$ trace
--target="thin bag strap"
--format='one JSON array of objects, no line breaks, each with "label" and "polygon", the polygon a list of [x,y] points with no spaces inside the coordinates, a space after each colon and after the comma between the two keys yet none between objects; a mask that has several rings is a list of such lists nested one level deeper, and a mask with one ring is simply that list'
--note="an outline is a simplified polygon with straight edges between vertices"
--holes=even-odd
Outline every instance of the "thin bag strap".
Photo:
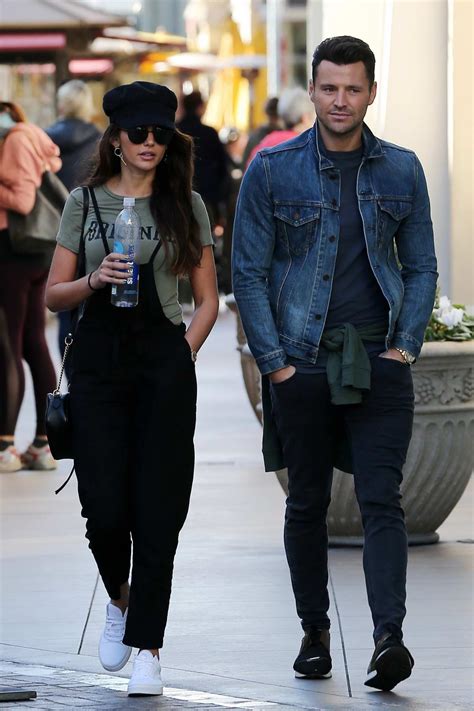
[{"label": "thin bag strap", "polygon": [[[78,264],[76,278],[80,278],[85,275],[85,224],[89,208],[89,191],[87,187],[82,187],[83,197],[83,211],[81,231]],[[79,319],[79,313],[83,304],[83,301],[77,308],[72,311],[71,326],[71,331],[65,338],[65,346],[58,383],[56,388],[53,394],[59,394],[67,356],[74,339],[73,335],[76,331]]]},{"label": "thin bag strap", "polygon": [[65,338],[65,348],[62,361],[60,372],[56,389],[53,391],[53,395],[60,395],[60,389],[63,375],[65,367],[66,360],[70,347],[72,344],[74,339],[72,334],[69,332]]},{"label": "thin bag strap", "polygon": [[[67,355],[70,348],[73,342],[73,337],[70,332],[65,339],[65,344],[66,344],[59,377],[57,387],[53,393],[53,395],[60,395],[60,388],[65,366]],[[75,464],[73,464],[72,468],[67,478],[61,486],[55,491],[55,495],[59,494],[65,487],[68,483],[75,469]]]},{"label": "thin bag strap", "polygon": [[100,213],[94,189],[91,186],[89,189],[92,200],[95,213],[98,223],[105,251],[107,255],[111,253],[108,243],[105,229]]},{"label": "thin bag strap", "polygon": [[75,464],[74,464],[66,480],[65,481],[55,492],[56,495],[60,493],[65,487],[68,483],[75,469]]},{"label": "thin bag strap", "polygon": [[[85,275],[85,264],[86,260],[85,249],[85,224],[89,209],[89,189],[83,185],[82,189],[83,199],[83,211],[79,250],[79,256],[77,273],[76,277],[80,278]],[[59,394],[67,356],[74,339],[71,332],[65,338],[65,348],[59,377],[57,387],[53,394]],[[77,330],[79,312],[83,305],[83,301],[73,312],[72,319],[72,329],[73,333]],[[67,478],[61,486],[55,492],[56,496],[63,490],[70,480],[75,470],[75,465],[74,463]]]}]

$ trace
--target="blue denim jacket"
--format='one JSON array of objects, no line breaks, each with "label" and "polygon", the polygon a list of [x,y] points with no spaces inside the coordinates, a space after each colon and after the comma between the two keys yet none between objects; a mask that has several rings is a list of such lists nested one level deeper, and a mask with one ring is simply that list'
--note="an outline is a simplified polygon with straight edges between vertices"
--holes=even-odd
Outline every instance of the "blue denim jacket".
[{"label": "blue denim jacket", "polygon": [[[263,375],[287,366],[287,356],[302,358],[310,363],[315,363],[329,305],[338,245],[339,227],[339,173],[331,161],[319,152],[317,121],[313,128],[291,140],[272,148],[262,150],[252,161],[243,179],[237,204],[233,240],[233,288],[249,346]],[[421,348],[425,329],[433,307],[437,278],[437,270],[428,192],[422,167],[414,152],[378,139],[363,125],[363,156],[357,179],[357,193],[370,265],[389,306],[389,325],[385,346],[402,348],[417,356]]]}]

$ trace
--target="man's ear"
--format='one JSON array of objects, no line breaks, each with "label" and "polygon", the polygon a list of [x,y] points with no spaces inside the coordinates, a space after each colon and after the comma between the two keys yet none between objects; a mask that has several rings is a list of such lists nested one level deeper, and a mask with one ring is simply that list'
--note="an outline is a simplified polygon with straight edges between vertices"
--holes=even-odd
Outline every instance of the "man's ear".
[{"label": "man's ear", "polygon": [[312,80],[309,80],[308,89],[308,93],[311,100],[313,100],[314,92],[314,85]]},{"label": "man's ear", "polygon": [[369,101],[369,105],[371,105],[374,101],[376,97],[377,91],[377,82],[374,81],[370,93]]}]

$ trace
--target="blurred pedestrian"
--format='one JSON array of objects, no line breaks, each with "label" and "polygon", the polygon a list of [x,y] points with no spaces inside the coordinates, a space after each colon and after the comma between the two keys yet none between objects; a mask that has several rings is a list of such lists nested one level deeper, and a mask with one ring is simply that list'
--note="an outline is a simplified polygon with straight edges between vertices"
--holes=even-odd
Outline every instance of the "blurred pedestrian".
[{"label": "blurred pedestrian", "polygon": [[233,262],[234,293],[250,348],[262,373],[265,461],[267,470],[289,469],[284,538],[295,601],[305,636],[293,666],[297,677],[320,679],[331,677],[327,513],[330,502],[333,466],[352,473],[364,531],[363,565],[373,625],[374,651],[369,663],[365,685],[387,691],[411,675],[414,660],[403,641],[402,627],[406,612],[407,535],[400,489],[413,424],[414,396],[410,366],[419,355],[435,296],[437,272],[429,199],[423,168],[414,152],[375,137],[363,120],[376,95],[375,58],[369,46],[358,38],[345,36],[326,39],[314,50],[309,90],[317,118],[314,127],[288,142],[257,153],[242,181],[235,222]]},{"label": "blurred pedestrian", "polygon": [[203,199],[209,214],[212,229],[217,225],[223,226],[225,222],[225,208],[227,177],[227,161],[224,148],[215,129],[202,123],[202,117],[207,107],[199,91],[194,91],[181,98],[183,112],[183,116],[177,125],[180,131],[193,137],[195,153],[195,164],[194,187]]},{"label": "blurred pedestrian", "polygon": [[[45,320],[44,293],[50,261],[50,257],[18,254],[14,252],[9,238],[8,223],[8,210],[26,215],[32,210],[36,197],[36,189],[40,186],[44,170],[58,171],[61,166],[58,148],[43,130],[28,121],[22,107],[12,102],[0,102],[0,472],[16,471],[22,468],[43,470],[54,469],[57,465],[50,452],[46,436],[44,416],[47,393],[55,389],[56,375],[45,338]],[[22,359],[29,365],[33,382],[36,408],[36,428],[34,440],[21,456],[14,444],[16,426],[25,388],[25,378]]]},{"label": "blurred pedestrian", "polygon": [[[97,146],[101,134],[97,128],[91,121],[94,112],[93,97],[90,88],[84,81],[75,79],[67,82],[60,86],[57,92],[57,108],[59,116],[58,121],[48,128],[46,132],[59,148],[63,167],[58,172],[58,176],[69,191],[80,185],[90,172],[91,158]],[[64,356],[65,339],[71,328],[71,316],[69,311],[65,311],[58,314],[59,321],[58,342],[60,353]],[[71,372],[70,362],[67,358],[65,368],[66,375],[69,382]]]},{"label": "blurred pedestrian", "polygon": [[[73,308],[85,301],[85,310],[75,335],[70,392],[74,458],[83,517],[87,518],[86,535],[110,599],[106,609],[105,627],[99,643],[99,659],[106,670],[117,671],[124,667],[134,646],[138,648],[128,689],[129,695],[160,695],[163,689],[159,659],[168,612],[174,558],[180,530],[186,520],[193,476],[196,399],[195,360],[217,317],[218,301],[209,222],[202,198],[192,191],[192,139],[175,129],[176,95],[165,86],[141,81],[116,87],[104,95],[103,109],[111,121],[100,142],[98,162],[88,184],[91,201],[84,225],[87,276],[75,279],[83,217],[83,190],[73,190],[65,206],[46,294],[47,305],[54,311]],[[126,196],[135,198],[135,208],[141,219],[139,302],[133,309],[111,305],[111,285],[125,283],[130,268],[122,254],[111,252],[115,218],[121,210]],[[188,273],[196,307],[190,324],[186,330],[178,300],[177,274]],[[128,584],[133,540],[132,579]]]},{"label": "blurred pedestrian", "polygon": [[266,123],[258,127],[250,133],[245,149],[243,153],[242,162],[245,167],[248,164],[250,155],[257,144],[270,133],[281,128],[281,121],[278,111],[279,97],[269,97],[265,104],[264,110],[268,120]]},{"label": "blurred pedestrian", "polygon": [[242,134],[234,127],[224,127],[219,132],[219,137],[225,149],[227,158],[227,186],[225,192],[227,197],[225,205],[226,213],[226,220],[221,239],[216,239],[215,253],[221,247],[219,256],[216,260],[219,290],[226,295],[232,292],[231,265],[232,235],[236,204],[243,173],[242,166]]},{"label": "blurred pedestrian", "polygon": [[[203,124],[202,117],[205,112],[206,106],[204,99],[199,91],[194,91],[187,95],[183,95],[180,100],[180,118],[177,124],[178,129],[194,139],[194,177],[193,184],[196,191],[201,195],[208,213],[213,237],[216,241],[221,238],[224,230],[226,218],[225,210],[227,179],[227,162],[224,149],[219,139],[217,131],[213,127]],[[182,304],[191,304],[192,300],[191,288],[187,279],[182,277],[179,281],[179,299]],[[220,268],[218,255],[216,255],[216,267]]]},{"label": "blurred pedestrian", "polygon": [[91,121],[94,111],[93,98],[91,90],[86,82],[79,80],[71,80],[60,86],[57,92],[57,107],[59,119],[45,131],[59,148],[63,167],[58,172],[58,176],[69,191],[80,185],[89,174],[91,169],[91,158],[97,146],[101,133]]},{"label": "blurred pedestrian", "polygon": [[295,87],[284,90],[280,97],[278,105],[278,113],[284,128],[277,128],[266,135],[252,150],[245,165],[246,168],[257,152],[265,148],[271,147],[293,138],[311,127],[314,122],[314,108],[307,91],[300,87]]}]

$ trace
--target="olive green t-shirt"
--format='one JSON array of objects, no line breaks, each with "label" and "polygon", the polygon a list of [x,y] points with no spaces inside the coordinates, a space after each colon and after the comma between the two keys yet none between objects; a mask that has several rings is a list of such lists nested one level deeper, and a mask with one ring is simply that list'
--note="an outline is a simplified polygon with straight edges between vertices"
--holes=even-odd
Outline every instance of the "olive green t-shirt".
[{"label": "olive green t-shirt", "polygon": [[[157,292],[165,315],[175,324],[182,322],[182,311],[178,299],[178,278],[170,271],[170,260],[173,254],[173,245],[168,241],[169,257],[162,247],[154,258],[154,275]],[[77,188],[70,193],[63,211],[57,239],[59,244],[77,254],[79,253],[83,210],[83,194],[81,188]],[[160,237],[150,209],[149,197],[135,199],[135,209],[141,219],[141,233],[140,252],[138,260],[140,264],[148,263]],[[84,228],[86,263],[86,274],[97,269],[105,256],[105,250],[91,200]],[[105,185],[94,189],[111,251],[113,251],[113,230],[116,217],[123,208],[123,197],[112,193]],[[207,211],[199,194],[192,192],[192,204],[194,215],[199,225],[201,242],[204,247],[213,244]]]}]

